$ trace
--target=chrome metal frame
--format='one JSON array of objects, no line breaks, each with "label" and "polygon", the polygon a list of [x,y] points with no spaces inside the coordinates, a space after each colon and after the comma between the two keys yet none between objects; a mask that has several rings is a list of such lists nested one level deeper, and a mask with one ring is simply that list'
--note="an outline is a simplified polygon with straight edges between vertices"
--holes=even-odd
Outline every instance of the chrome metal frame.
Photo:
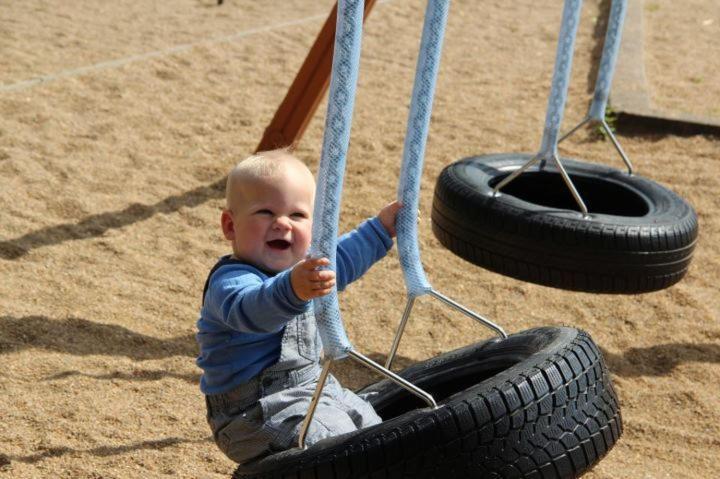
[{"label": "chrome metal frame", "polygon": [[[447,305],[459,311],[495,331],[503,338],[507,338],[507,335],[502,328],[493,322],[474,312],[444,295],[432,289],[426,294],[429,294],[438,299]],[[389,354],[384,367],[389,370],[395,357],[398,348],[408,320],[414,304],[416,296],[409,297]]]},{"label": "chrome metal frame", "polygon": [[[629,175],[634,175],[634,168],[608,124],[603,118],[599,120],[592,117],[588,116],[559,139],[558,144],[570,136],[586,124],[598,123],[610,138],[615,148],[621,157],[626,166]],[[560,161],[557,152],[550,155],[550,159],[556,164],[561,175],[579,207],[584,217],[588,218],[589,214],[588,209],[564,167]],[[493,191],[494,196],[498,194],[500,189],[516,178],[539,160],[541,160],[540,169],[544,168],[544,165],[547,159],[542,154],[538,154],[518,169],[513,172],[496,185]]]},{"label": "chrome metal frame", "polygon": [[[354,350],[347,351],[348,356],[389,379],[424,401],[433,409],[438,409],[437,404],[431,394],[417,387],[403,378]],[[316,409],[321,397],[323,389],[329,373],[333,360],[326,357],[323,361],[323,367],[307,413],[303,423],[299,434],[298,445],[301,449],[305,449],[305,441],[307,433]]]},{"label": "chrome metal frame", "polygon": [[299,435],[298,445],[301,449],[305,449],[305,438],[318,403],[321,396],[322,390],[329,374],[330,368],[332,364],[332,359],[326,358],[324,360],[322,370],[318,380],[318,385],[315,390],[304,421],[301,427]]},{"label": "chrome metal frame", "polygon": [[[557,166],[562,178],[571,192],[582,213],[586,219],[589,215],[588,210],[585,204],[575,186],[564,167],[560,161],[557,153],[551,154],[549,159],[553,161]],[[542,169],[547,159],[540,154],[535,156],[521,167],[513,172],[494,187],[493,194],[497,195],[500,189],[516,178],[536,162],[542,159],[540,169]]]},{"label": "chrome metal frame", "polygon": [[[627,4],[626,0],[613,0],[608,24],[592,103],[585,119],[556,141],[559,124],[550,123],[550,102],[548,108],[548,115],[540,153],[520,168],[501,181],[493,190],[496,196],[500,189],[518,176],[530,166],[541,158],[540,170],[545,167],[546,160],[553,160],[582,212],[584,217],[588,218],[588,210],[580,195],[560,161],[557,149],[558,144],[586,124],[598,123],[607,134],[626,165],[629,175],[633,175],[633,166],[605,119],[605,110],[615,65]],[[551,99],[556,86],[562,85],[556,82],[560,74],[566,74],[565,81],[568,82],[569,66],[559,70],[557,61],[560,55],[563,39],[562,35],[566,27],[566,19],[564,15],[561,30],[551,93]],[[567,92],[566,83],[561,98],[563,106]],[[558,116],[562,121],[562,110]],[[570,56],[574,52],[570,48]],[[574,43],[575,30],[572,38]]]},{"label": "chrome metal frame", "polygon": [[598,123],[610,138],[615,148],[621,157],[627,168],[629,176],[634,174],[634,169],[632,164],[622,148],[619,142],[609,126],[604,119],[597,119],[589,116],[565,134],[558,140],[558,144],[578,130],[584,125],[589,124]]}]

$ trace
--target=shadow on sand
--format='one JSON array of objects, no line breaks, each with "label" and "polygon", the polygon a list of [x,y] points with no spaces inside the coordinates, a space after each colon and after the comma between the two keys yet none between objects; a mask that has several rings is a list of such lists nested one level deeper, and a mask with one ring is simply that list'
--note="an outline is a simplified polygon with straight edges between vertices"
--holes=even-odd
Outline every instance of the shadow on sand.
[{"label": "shadow on sand", "polygon": [[681,363],[696,362],[720,363],[720,344],[708,343],[670,343],[641,348],[631,348],[620,354],[614,354],[601,350],[610,371],[617,375],[625,377],[650,376],[660,376],[669,374]]},{"label": "shadow on sand", "polygon": [[212,441],[212,438],[208,437],[203,439],[185,439],[174,437],[162,439],[145,441],[133,444],[112,447],[108,446],[102,446],[87,450],[68,448],[70,447],[55,447],[49,448],[37,453],[25,456],[13,456],[0,454],[0,462],[6,466],[10,465],[13,461],[32,464],[42,461],[48,458],[59,457],[68,454],[87,454],[98,457],[105,457],[118,455],[134,451],[149,449],[160,450],[180,444],[193,443],[200,443]]},{"label": "shadow on sand", "polygon": [[27,316],[23,317],[1,316],[0,321],[0,355],[29,348],[34,348],[60,352],[75,355],[99,355],[122,356],[137,360],[157,359],[175,356],[185,356],[196,357],[198,352],[194,334],[190,334],[168,339],[159,339],[132,331],[122,326],[98,323],[79,318],[53,319],[43,316]]},{"label": "shadow on sand", "polygon": [[133,204],[121,210],[91,215],[77,223],[67,223],[40,229],[26,234],[20,237],[0,242],[0,258],[14,260],[19,258],[36,248],[58,244],[66,241],[86,239],[100,236],[106,231],[123,227],[149,218],[159,213],[167,214],[175,212],[184,207],[195,207],[212,199],[218,199],[224,197],[225,177],[216,182],[187,191],[178,195],[171,196],[151,205]]}]

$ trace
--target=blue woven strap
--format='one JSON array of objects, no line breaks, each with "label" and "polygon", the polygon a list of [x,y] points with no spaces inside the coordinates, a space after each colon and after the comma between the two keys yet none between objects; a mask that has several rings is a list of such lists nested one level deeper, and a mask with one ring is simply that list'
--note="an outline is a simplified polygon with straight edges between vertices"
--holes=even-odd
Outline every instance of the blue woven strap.
[{"label": "blue woven strap", "polygon": [[408,295],[412,297],[423,295],[431,290],[431,286],[426,277],[421,261],[418,242],[417,215],[425,149],[429,127],[435,88],[450,0],[429,0],[426,9],[424,24],[417,64],[403,153],[403,158],[398,189],[398,199],[403,205],[397,220],[399,258],[401,263]]},{"label": "blue woven strap", "polygon": [[[329,98],[318,177],[310,253],[313,258],[326,257],[331,261],[330,268],[336,272],[336,253],[339,215],[346,158],[349,143],[361,47],[362,25],[364,0],[338,0],[337,21]],[[344,358],[352,347],[345,332],[340,314],[337,293],[333,292],[314,300],[315,314],[325,354],[332,359]]]},{"label": "blue woven strap", "polygon": [[540,158],[547,159],[557,155],[557,147],[559,131],[563,116],[567,95],[572,65],[575,40],[583,0],[565,0],[562,21],[559,36],[551,90],[548,102],[544,131],[539,154]]},{"label": "blue woven strap", "polygon": [[613,0],[610,12],[608,24],[598,74],[596,81],[593,99],[589,110],[588,117],[594,120],[600,121],[604,119],[607,104],[622,36],[622,31],[627,9],[627,0]]}]

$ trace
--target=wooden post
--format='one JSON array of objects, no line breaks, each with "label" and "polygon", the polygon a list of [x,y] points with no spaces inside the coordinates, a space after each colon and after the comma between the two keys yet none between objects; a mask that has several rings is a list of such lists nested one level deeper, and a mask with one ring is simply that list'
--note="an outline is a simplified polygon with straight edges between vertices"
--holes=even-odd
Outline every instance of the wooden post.
[{"label": "wooden post", "polygon": [[[336,27],[337,4],[336,2],[283,101],[278,108],[271,122],[266,129],[256,151],[262,151],[287,146],[296,146],[316,110],[329,85]],[[365,0],[364,17],[365,21],[377,0]]]}]

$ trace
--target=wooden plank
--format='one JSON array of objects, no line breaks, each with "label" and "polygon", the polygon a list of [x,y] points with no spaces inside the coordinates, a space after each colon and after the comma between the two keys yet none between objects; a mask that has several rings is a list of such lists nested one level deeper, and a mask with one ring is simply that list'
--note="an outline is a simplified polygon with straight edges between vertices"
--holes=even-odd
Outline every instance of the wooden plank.
[{"label": "wooden plank", "polygon": [[610,96],[610,103],[613,110],[620,114],[634,116],[675,123],[686,123],[715,128],[720,128],[720,118],[694,115],[690,113],[662,108],[654,107],[649,91],[645,68],[643,20],[644,0],[628,0],[628,4],[622,41]]},{"label": "wooden plank", "polygon": [[[255,152],[288,146],[296,146],[313,116],[329,85],[336,27],[337,4],[336,2],[287,93],[276,112],[257,147]],[[365,4],[363,21],[366,19],[377,0],[365,0]]]}]

